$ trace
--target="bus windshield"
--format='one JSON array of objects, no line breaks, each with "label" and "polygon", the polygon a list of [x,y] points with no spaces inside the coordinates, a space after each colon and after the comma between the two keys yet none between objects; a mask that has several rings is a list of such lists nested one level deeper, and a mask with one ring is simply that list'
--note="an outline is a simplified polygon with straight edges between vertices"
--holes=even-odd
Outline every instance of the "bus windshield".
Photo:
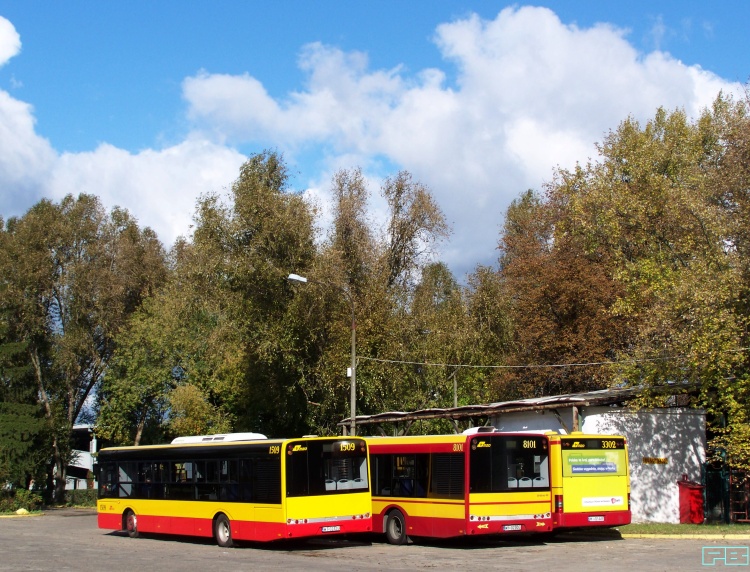
[{"label": "bus windshield", "polygon": [[546,489],[550,488],[548,446],[546,437],[529,435],[525,436],[507,435],[481,435],[470,440],[470,492],[475,493],[483,493],[500,492],[523,488],[535,488]]},{"label": "bus windshield", "polygon": [[343,439],[332,441],[318,441],[290,442],[287,446],[286,473],[287,497],[322,495],[349,492],[369,492],[369,483],[367,471],[367,453],[365,441],[360,439]]}]

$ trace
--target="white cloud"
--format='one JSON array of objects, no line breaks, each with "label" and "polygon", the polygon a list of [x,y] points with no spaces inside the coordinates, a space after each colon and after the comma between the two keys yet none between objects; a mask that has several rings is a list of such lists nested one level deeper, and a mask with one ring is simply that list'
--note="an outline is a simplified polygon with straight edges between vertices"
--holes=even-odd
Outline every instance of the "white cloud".
[{"label": "white cloud", "polygon": [[[233,76],[222,74],[209,74],[202,72],[194,77],[186,78],[183,83],[183,95],[190,103],[189,118],[199,121],[222,140],[230,139],[238,135],[247,140],[247,133],[259,133],[267,137],[281,114],[279,107],[267,93],[260,82],[246,74],[242,76]],[[214,130],[214,125],[221,128]]]},{"label": "white cloud", "polygon": [[170,246],[178,235],[188,235],[197,198],[204,193],[225,191],[236,177],[245,157],[231,148],[201,139],[189,139],[175,146],[161,150],[147,150],[134,155],[105,143],[92,152],[58,154],[45,139],[36,134],[33,110],[30,105],[13,98],[6,92],[0,90],[0,181],[5,191],[0,194],[0,212],[3,217],[20,216],[41,198],[60,199],[67,194],[91,193],[99,196],[107,210],[117,205],[128,209],[142,225],[152,227],[165,245]]},{"label": "white cloud", "polygon": [[[5,217],[21,215],[42,197],[58,200],[67,194],[89,193],[99,195],[106,209],[117,205],[127,208],[145,226],[151,226],[165,244],[170,245],[178,235],[188,235],[197,197],[202,193],[219,192],[227,188],[236,177],[244,157],[233,149],[197,138],[191,138],[175,146],[161,150],[147,150],[134,155],[105,143],[92,152],[58,154],[44,137],[38,135],[32,106],[11,96],[6,91],[0,91],[0,183],[5,191],[0,194],[0,212]],[[7,19],[0,17],[0,67],[21,50],[20,38],[14,27]],[[17,86],[19,82],[12,78],[10,83]]]},{"label": "white cloud", "polygon": [[12,23],[0,15],[0,66],[5,65],[9,60],[20,52],[21,48],[21,44],[20,37]]},{"label": "white cloud", "polygon": [[[460,276],[478,263],[492,264],[503,214],[510,201],[528,188],[540,188],[556,166],[571,167],[592,157],[595,142],[629,115],[646,121],[659,106],[681,107],[694,116],[722,90],[739,94],[740,87],[696,66],[686,66],[664,52],[640,53],[627,40],[627,32],[604,23],[587,28],[564,24],[548,8],[507,8],[490,21],[474,15],[438,26],[434,40],[446,65],[411,73],[399,66],[389,69],[370,69],[367,55],[314,43],[302,48],[298,65],[307,75],[301,88],[281,98],[271,97],[259,77],[200,72],[183,80],[183,93],[195,131],[187,141],[168,148],[132,154],[104,143],[89,153],[57,153],[36,133],[32,107],[0,91],[0,182],[19,191],[0,199],[3,214],[19,214],[11,209],[22,203],[28,208],[39,195],[59,198],[67,193],[89,192],[99,195],[106,207],[119,205],[129,209],[144,225],[152,226],[167,245],[179,234],[187,234],[197,195],[226,188],[235,179],[243,157],[227,145],[250,143],[277,148],[291,159],[314,150],[321,159],[313,172],[303,172],[309,195],[325,201],[334,169],[361,166],[371,183],[372,195],[378,197],[378,178],[406,168],[431,189],[455,231],[442,256]],[[0,17],[0,66],[20,51],[20,41],[13,26]],[[373,200],[374,209],[382,215],[382,201]]]},{"label": "white cloud", "polygon": [[39,136],[35,131],[35,122],[32,106],[11,97],[6,91],[0,91],[0,183],[5,190],[0,195],[0,213],[5,217],[21,215],[30,206],[44,196],[44,184],[48,177],[50,168],[54,161],[55,153],[47,140]]},{"label": "white cloud", "polygon": [[167,247],[180,235],[188,235],[197,198],[204,193],[226,191],[237,175],[245,157],[234,149],[198,138],[191,138],[177,145],[161,150],[147,150],[134,154],[104,143],[92,152],[58,154],[45,139],[36,134],[33,110],[30,105],[12,98],[7,92],[0,91],[0,180],[6,192],[0,193],[0,212],[4,217],[19,216],[44,196],[57,201],[67,194],[91,193],[99,196],[105,208],[110,209],[117,205],[128,209],[142,225],[152,227]]},{"label": "white cloud", "polygon": [[[48,175],[50,166],[56,156],[48,141],[36,133],[32,106],[13,98],[6,91],[0,91],[0,182],[5,190],[0,196],[0,212],[4,217],[20,215],[27,208],[43,196],[42,186]],[[12,23],[0,16],[0,66],[4,65],[21,50],[20,37]]]},{"label": "white cloud", "polygon": [[[659,106],[684,109],[694,116],[723,90],[738,93],[739,87],[695,66],[688,67],[664,52],[641,54],[627,41],[627,32],[604,23],[586,29],[564,24],[548,8],[506,8],[493,20],[482,20],[477,15],[438,26],[435,41],[445,60],[455,66],[456,74],[452,86],[446,70],[429,69],[408,78],[403,69],[369,70],[366,55],[313,44],[304,48],[299,66],[309,74],[305,89],[278,101],[270,98],[258,80],[247,75],[233,78],[203,73],[185,81],[185,96],[195,119],[237,141],[263,139],[288,150],[304,144],[321,144],[343,155],[380,156],[408,170],[431,188],[454,228],[454,237],[444,252],[455,271],[469,271],[476,262],[492,263],[503,213],[512,199],[528,188],[540,188],[556,166],[571,167],[594,156],[594,143],[629,115],[647,121]],[[227,81],[238,82],[230,90]]]},{"label": "white cloud", "polygon": [[88,193],[98,195],[107,209],[117,205],[127,208],[139,221],[140,226],[148,226],[155,230],[162,241],[169,247],[179,235],[188,236],[197,197],[208,192],[224,193],[237,175],[245,157],[232,149],[202,140],[188,140],[180,144],[160,151],[147,150],[134,155],[107,144],[100,145],[95,151],[87,153],[64,153],[56,163],[49,185],[49,196],[59,199],[68,194]]}]

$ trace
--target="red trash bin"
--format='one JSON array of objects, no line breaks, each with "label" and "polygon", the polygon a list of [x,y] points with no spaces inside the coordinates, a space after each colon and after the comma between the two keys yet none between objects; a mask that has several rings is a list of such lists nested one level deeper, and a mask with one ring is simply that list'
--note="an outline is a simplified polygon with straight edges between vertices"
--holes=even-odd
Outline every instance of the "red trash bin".
[{"label": "red trash bin", "polygon": [[677,482],[679,489],[679,501],[680,523],[693,524],[702,524],[704,521],[704,499],[703,494],[704,486],[698,483],[687,480],[687,475],[683,475],[683,479]]}]

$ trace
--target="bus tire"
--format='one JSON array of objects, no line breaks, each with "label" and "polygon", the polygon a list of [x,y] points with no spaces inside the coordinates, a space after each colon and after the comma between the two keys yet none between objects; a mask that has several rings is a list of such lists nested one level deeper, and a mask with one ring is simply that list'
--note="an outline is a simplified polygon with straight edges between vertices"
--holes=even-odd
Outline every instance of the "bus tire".
[{"label": "bus tire", "polygon": [[214,538],[219,546],[225,548],[230,548],[234,546],[231,531],[231,524],[227,516],[223,514],[219,514],[214,521]]},{"label": "bus tire", "polygon": [[123,521],[124,523],[124,528],[130,538],[139,538],[139,533],[137,523],[137,517],[132,510],[129,509],[125,512]]},{"label": "bus tire", "polygon": [[388,543],[395,545],[402,545],[408,543],[408,537],[406,531],[406,523],[404,515],[400,510],[394,509],[387,516],[385,527],[385,532]]}]

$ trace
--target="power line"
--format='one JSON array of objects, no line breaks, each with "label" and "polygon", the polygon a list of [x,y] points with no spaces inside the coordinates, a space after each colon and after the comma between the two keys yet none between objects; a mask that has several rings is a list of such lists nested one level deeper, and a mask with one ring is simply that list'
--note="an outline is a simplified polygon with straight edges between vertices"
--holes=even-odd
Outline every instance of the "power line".
[{"label": "power line", "polygon": [[612,365],[626,363],[636,363],[648,361],[661,361],[673,359],[683,359],[681,358],[659,358],[639,360],[633,360],[622,362],[607,361],[599,362],[574,363],[560,364],[538,364],[516,365],[484,365],[454,364],[427,362],[421,362],[372,358],[358,355],[358,359],[384,363],[441,367],[448,367],[474,369],[529,369],[552,368],[575,367],[606,365]]},{"label": "power line", "polygon": [[[533,369],[554,368],[614,365],[634,364],[650,362],[681,360],[687,359],[687,356],[672,356],[668,357],[636,359],[620,361],[608,361],[576,363],[554,364],[501,365],[480,365],[439,363],[384,359],[368,357],[359,355],[357,360],[365,360],[383,363],[437,367],[447,367],[473,369]],[[727,350],[720,353],[736,353],[749,350],[750,348],[742,348],[735,350]]]}]

